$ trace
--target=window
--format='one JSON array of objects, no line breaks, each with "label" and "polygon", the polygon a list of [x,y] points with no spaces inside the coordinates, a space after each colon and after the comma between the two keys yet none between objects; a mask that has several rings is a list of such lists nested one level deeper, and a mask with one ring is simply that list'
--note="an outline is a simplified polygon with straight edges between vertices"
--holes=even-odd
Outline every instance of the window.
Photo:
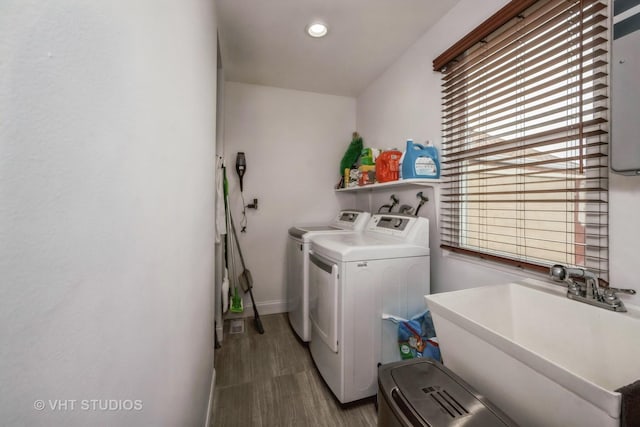
[{"label": "window", "polygon": [[513,1],[459,43],[434,61],[434,67],[443,73],[443,177],[441,237],[442,248],[497,260],[528,268],[547,271],[549,265],[556,263],[587,268],[608,281],[608,189],[608,85],[607,81],[608,7],[605,2],[594,0],[540,0],[536,1]]}]

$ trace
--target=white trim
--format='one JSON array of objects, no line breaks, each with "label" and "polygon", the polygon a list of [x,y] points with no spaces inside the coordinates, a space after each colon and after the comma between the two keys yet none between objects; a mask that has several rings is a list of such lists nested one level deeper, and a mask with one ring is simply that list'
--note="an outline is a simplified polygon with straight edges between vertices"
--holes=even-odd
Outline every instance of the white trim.
[{"label": "white trim", "polygon": [[210,392],[207,409],[207,414],[206,414],[204,427],[208,427],[211,426],[214,420],[215,414],[213,414],[214,400],[215,387],[216,371],[214,366],[211,381]]}]

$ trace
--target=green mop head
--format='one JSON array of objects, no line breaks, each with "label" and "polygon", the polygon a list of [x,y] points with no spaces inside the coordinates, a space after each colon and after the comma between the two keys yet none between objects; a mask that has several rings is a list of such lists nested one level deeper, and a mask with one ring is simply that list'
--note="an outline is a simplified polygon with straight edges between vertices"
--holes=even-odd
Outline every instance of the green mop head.
[{"label": "green mop head", "polygon": [[355,131],[352,136],[352,140],[340,163],[340,176],[343,177],[345,172],[345,169],[350,168],[356,163],[362,151],[363,147],[363,140],[361,136]]},{"label": "green mop head", "polygon": [[234,288],[234,292],[232,297],[232,301],[230,309],[231,312],[235,313],[239,313],[243,312],[243,303],[242,299],[239,295],[238,291],[238,287],[237,286]]}]

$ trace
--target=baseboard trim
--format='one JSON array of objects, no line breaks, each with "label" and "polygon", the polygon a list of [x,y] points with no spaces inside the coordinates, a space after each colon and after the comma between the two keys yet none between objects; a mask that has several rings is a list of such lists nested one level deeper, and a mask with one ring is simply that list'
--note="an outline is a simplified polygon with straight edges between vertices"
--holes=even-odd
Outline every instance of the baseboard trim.
[{"label": "baseboard trim", "polygon": [[[287,312],[287,302],[280,300],[276,300],[272,301],[261,302],[257,303],[258,312],[260,316],[274,314],[283,313]],[[233,313],[229,310],[224,316],[225,319],[243,318],[249,317],[253,317],[253,305],[244,303],[244,308],[242,313]]]},{"label": "baseboard trim", "polygon": [[211,381],[209,400],[208,402],[206,418],[205,419],[205,423],[204,427],[210,427],[213,423],[215,415],[213,413],[214,401],[215,387],[216,371],[214,367],[213,370]]}]

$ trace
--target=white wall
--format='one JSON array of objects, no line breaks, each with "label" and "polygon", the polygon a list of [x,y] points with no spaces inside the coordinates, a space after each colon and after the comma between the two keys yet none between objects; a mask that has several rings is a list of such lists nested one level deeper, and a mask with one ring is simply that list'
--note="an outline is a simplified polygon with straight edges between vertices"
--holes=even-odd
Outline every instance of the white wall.
[{"label": "white wall", "polygon": [[[610,249],[609,253],[611,286],[622,288],[633,288],[640,293],[640,278],[638,274],[638,248],[640,244],[640,222],[638,218],[638,212],[640,212],[640,176],[624,176],[616,174],[610,174],[609,209],[609,231],[610,235],[609,240]],[[640,294],[633,297],[622,297],[626,301],[633,301],[640,306]]]},{"label": "white wall", "polygon": [[[333,188],[339,179],[339,163],[351,139],[351,134],[355,129],[355,99],[351,98],[246,84],[227,82],[225,86],[225,122],[224,127],[225,153],[234,217],[243,253],[255,283],[254,295],[261,314],[286,311],[285,264],[287,229],[296,223],[329,222],[338,211],[338,198]],[[255,198],[259,199],[258,211],[247,209],[248,226],[246,233],[240,233],[239,224],[241,220],[238,179],[235,170],[235,160],[237,151],[244,151],[247,159],[247,170],[244,180],[245,203],[249,203]],[[245,297],[245,308],[249,301]]]},{"label": "white wall", "polygon": [[[151,0],[87,2],[81,0],[35,1],[5,0],[0,7],[0,308],[0,424],[6,426],[167,425],[204,425],[213,364],[212,291],[213,265],[213,183],[215,142],[216,36],[215,11],[211,0]],[[142,400],[143,411],[118,411],[82,410],[82,399]],[[54,399],[77,399],[75,409],[53,410],[50,405]],[[46,406],[41,412],[33,408],[35,399],[43,399]]]},{"label": "white wall", "polygon": [[[506,4],[507,0],[490,0],[479,2],[472,0],[461,0],[450,12],[425,34],[391,67],[363,92],[357,99],[357,127],[362,134],[374,147],[403,147],[406,138],[411,137],[417,142],[430,140],[440,147],[441,139],[440,74],[432,71],[432,60],[454,43]],[[611,277],[613,286],[639,288],[633,267],[637,259],[634,248],[640,240],[640,226],[633,219],[633,212],[640,210],[640,178],[627,178],[613,176],[610,183],[610,219]],[[436,209],[432,207],[424,213],[431,220],[432,276],[432,290],[436,292],[447,291],[494,283],[504,282],[523,275],[520,271],[445,253],[439,249],[439,239],[436,222]],[[390,192],[375,192],[371,197],[364,194],[358,196],[358,206],[366,206],[369,202],[374,210],[388,201]],[[416,187],[401,191],[394,191],[404,203],[415,204]],[[636,297],[624,299],[640,304],[640,297]]]}]

